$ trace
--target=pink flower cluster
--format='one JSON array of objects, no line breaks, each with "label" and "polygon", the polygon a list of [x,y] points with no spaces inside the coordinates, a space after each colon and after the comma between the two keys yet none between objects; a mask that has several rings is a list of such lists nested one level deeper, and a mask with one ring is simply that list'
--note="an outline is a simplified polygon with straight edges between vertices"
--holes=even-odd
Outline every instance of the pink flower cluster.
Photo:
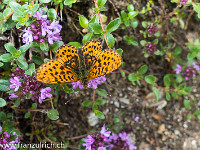
[{"label": "pink flower cluster", "polygon": [[148,43],[150,44],[146,44],[146,49],[149,54],[152,53],[156,52],[157,48],[156,50],[156,44],[154,43]]},{"label": "pink flower cluster", "polygon": [[188,0],[181,0],[181,4],[185,5],[186,4]]},{"label": "pink flower cluster", "polygon": [[[101,83],[106,81],[106,78],[104,74],[103,76],[92,79],[90,79],[88,83],[87,88],[91,88],[92,85],[93,89],[96,89],[98,85],[101,85]],[[84,85],[81,85],[83,84],[79,81],[75,82],[70,83],[73,85],[73,89],[76,89],[78,86],[80,89],[84,89]]]},{"label": "pink flower cluster", "polygon": [[176,66],[177,68],[173,70],[176,72],[176,74],[180,74],[180,72],[183,77],[184,75],[185,80],[189,80],[191,78],[196,76],[196,71],[200,71],[200,66],[198,65],[194,62],[193,61],[193,66],[189,66],[188,64],[186,69],[182,69],[184,68],[180,65],[178,63]]},{"label": "pink flower cluster", "polygon": [[43,100],[44,99],[52,97],[52,94],[48,92],[52,91],[50,87],[42,88],[44,87],[44,83],[42,83],[36,80],[35,76],[31,77],[31,76],[25,74],[23,69],[17,68],[16,67],[16,71],[12,74],[12,76],[10,80],[10,89],[14,89],[14,92],[10,93],[9,94],[9,99],[14,98],[20,97],[22,101],[23,101],[25,97],[29,96],[32,100],[38,99],[40,104]]},{"label": "pink flower cluster", "polygon": [[157,25],[149,25],[151,26],[147,26],[147,30],[149,34],[153,34],[157,32]]},{"label": "pink flower cluster", "polygon": [[41,11],[40,13],[39,11],[32,16],[37,18],[37,21],[31,24],[31,26],[26,28],[24,31],[25,33],[23,35],[23,43],[28,44],[32,42],[38,42],[38,41],[42,43],[45,41],[48,41],[49,44],[53,44],[54,41],[61,41],[62,39],[60,35],[60,30],[61,32],[62,26],[58,23],[60,22],[55,20],[55,18],[50,24],[50,20],[47,19],[47,15],[43,15]]},{"label": "pink flower cluster", "polygon": [[101,129],[100,133],[98,133],[95,135],[88,135],[86,139],[84,141],[86,142],[82,144],[85,148],[85,150],[123,150],[136,150],[137,148],[131,141],[129,137],[126,132],[118,133],[120,134],[115,134],[110,131],[107,130],[109,129],[105,127],[105,123],[104,125]]},{"label": "pink flower cluster", "polygon": [[2,133],[1,134],[2,130],[2,128],[0,125],[0,134],[1,132],[0,137],[0,145],[4,147],[1,147],[0,149],[3,150],[17,150],[17,148],[13,145],[19,142],[18,139],[19,141],[19,136],[16,135],[16,132],[14,132],[11,134],[10,134],[6,131]]}]

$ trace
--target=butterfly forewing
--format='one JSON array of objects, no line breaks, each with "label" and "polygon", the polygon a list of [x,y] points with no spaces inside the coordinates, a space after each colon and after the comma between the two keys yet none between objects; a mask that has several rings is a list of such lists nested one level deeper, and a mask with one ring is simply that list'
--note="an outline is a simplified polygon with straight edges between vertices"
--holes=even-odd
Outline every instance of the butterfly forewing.
[{"label": "butterfly forewing", "polygon": [[120,66],[122,62],[122,57],[115,51],[110,49],[106,49],[104,50],[98,55],[97,59],[91,69],[90,74],[90,79],[94,78],[110,73],[115,70]]},{"label": "butterfly forewing", "polygon": [[75,71],[76,70],[77,72],[79,64],[78,57],[79,59],[78,53],[78,49],[76,47],[66,44],[61,46],[60,46],[56,52],[55,58],[66,67]]},{"label": "butterfly forewing", "polygon": [[62,83],[73,82],[78,81],[78,79],[76,75],[73,71],[68,68],[64,67],[65,66],[55,59],[52,59],[40,66],[38,70],[37,71],[36,77],[38,81],[40,81],[46,83],[54,84],[58,83]]},{"label": "butterfly forewing", "polygon": [[102,50],[101,42],[96,40],[97,41],[93,40],[91,41],[89,41],[82,47],[83,57],[85,63],[86,69],[89,69],[87,70],[91,69],[91,68],[93,64],[97,59],[97,57],[100,53]]}]

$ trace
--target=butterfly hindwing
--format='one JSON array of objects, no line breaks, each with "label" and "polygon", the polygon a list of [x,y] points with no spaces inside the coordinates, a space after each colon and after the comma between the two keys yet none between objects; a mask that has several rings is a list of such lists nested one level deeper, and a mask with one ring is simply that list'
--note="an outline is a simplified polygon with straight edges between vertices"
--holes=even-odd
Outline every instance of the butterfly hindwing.
[{"label": "butterfly hindwing", "polygon": [[90,79],[94,78],[110,73],[115,70],[120,66],[122,62],[122,57],[115,51],[110,49],[106,49],[104,50],[98,55],[97,59],[91,69],[90,74]]},{"label": "butterfly hindwing", "polygon": [[55,59],[52,59],[40,66],[38,70],[37,71],[36,77],[38,81],[40,81],[46,83],[54,84],[61,83],[73,82],[78,81],[76,74],[71,70],[68,68],[64,67],[64,65],[60,63],[60,62]]}]

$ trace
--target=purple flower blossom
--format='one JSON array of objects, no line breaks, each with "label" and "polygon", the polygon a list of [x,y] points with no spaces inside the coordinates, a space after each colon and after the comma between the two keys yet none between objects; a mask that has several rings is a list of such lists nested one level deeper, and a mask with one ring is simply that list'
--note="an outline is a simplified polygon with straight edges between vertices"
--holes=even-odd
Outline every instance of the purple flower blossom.
[{"label": "purple flower blossom", "polygon": [[92,87],[91,86],[91,84],[93,88],[96,89],[98,85],[101,85],[101,83],[106,81],[106,79],[105,75],[92,79],[90,79],[88,84],[88,88]]},{"label": "purple flower blossom", "polygon": [[17,150],[17,148],[13,145],[17,143],[18,143],[19,136],[16,135],[16,131],[14,135],[14,131],[13,134],[9,134],[6,130],[5,132],[0,134],[0,145],[4,146],[0,148],[2,149],[0,150]]},{"label": "purple flower blossom", "polygon": [[30,28],[29,26],[25,31],[24,29],[25,33],[24,35],[23,33],[23,38],[22,39],[23,43],[30,44],[32,41],[33,43],[33,32]]},{"label": "purple flower blossom", "polygon": [[182,66],[178,64],[176,64],[176,66],[177,68],[173,70],[176,72],[176,74],[180,74],[182,71]]},{"label": "purple flower blossom", "polygon": [[12,83],[9,87],[11,88],[9,89],[14,89],[14,91],[18,91],[19,87],[21,86],[21,82],[19,82],[19,78],[17,77],[12,78],[10,79],[10,83]]},{"label": "purple flower blossom", "polygon": [[102,136],[109,137],[111,133],[111,131],[106,131],[109,129],[107,128],[106,130],[105,123],[103,127],[102,127],[100,132]]},{"label": "purple flower blossom", "polygon": [[138,115],[137,118],[136,116],[134,120],[136,123],[139,119]]},{"label": "purple flower blossom", "polygon": [[[101,85],[101,83],[106,81],[106,79],[105,75],[92,79],[90,79],[88,83],[87,88],[90,88],[92,84],[92,86],[95,90],[96,89],[98,85]],[[80,89],[84,89],[84,87],[80,81],[76,81],[78,82],[72,82],[71,84],[73,85],[73,89],[76,89],[78,86]]]},{"label": "purple flower blossom", "polygon": [[34,17],[38,18],[36,19],[39,20],[47,20],[47,15],[43,15],[42,12],[37,11],[33,16]]},{"label": "purple flower blossom", "polygon": [[2,127],[0,125],[0,133],[2,131]]},{"label": "purple flower blossom", "polygon": [[84,87],[80,81],[76,81],[78,82],[72,82],[71,84],[73,85],[73,89],[76,89],[78,86],[80,89],[84,89]]},{"label": "purple flower blossom", "polygon": [[151,26],[147,26],[147,31],[150,33],[148,34],[153,34],[157,32],[157,25],[149,25]]},{"label": "purple flower blossom", "polygon": [[200,71],[200,66],[198,65],[194,62],[193,63],[193,68],[198,71]]},{"label": "purple flower blossom", "polygon": [[187,2],[187,0],[181,0],[181,4],[185,5]]},{"label": "purple flower blossom", "polygon": [[96,139],[92,139],[94,138],[90,135],[89,134],[85,140],[83,140],[87,143],[83,143],[83,146],[87,147],[86,148],[86,150],[91,150],[91,146],[95,140]]},{"label": "purple flower blossom", "polygon": [[111,150],[136,150],[137,148],[131,141],[129,137],[126,132],[123,132],[118,134],[110,133],[112,132],[107,130],[109,129],[106,129],[105,125],[105,123],[100,132],[94,135],[88,135],[86,139],[83,141],[87,142],[82,145],[86,147],[85,149],[88,150],[108,150],[106,149]]},{"label": "purple flower blossom", "polygon": [[42,12],[37,12],[32,16],[37,18],[37,21],[33,22],[30,27],[29,27],[24,30],[25,34],[23,36],[23,43],[30,44],[28,43],[34,42],[38,42],[42,43],[48,40],[49,44],[53,44],[54,41],[61,41],[62,39],[60,35],[60,30],[61,32],[62,26],[58,23],[60,22],[55,20],[55,18],[50,24],[50,20],[47,19],[47,15],[42,15]]},{"label": "purple flower blossom", "polygon": [[186,71],[181,74],[185,77],[185,80],[189,80],[189,78],[197,76],[196,75],[196,73],[194,69],[193,69],[188,65],[186,70],[184,70]]},{"label": "purple flower blossom", "polygon": [[127,141],[129,138],[127,134],[125,133],[127,132],[121,132],[123,133],[119,133],[119,137],[120,137],[122,141]]},{"label": "purple flower blossom", "polygon": [[106,150],[106,147],[98,147],[98,149],[96,150]]},{"label": "purple flower blossom", "polygon": [[146,44],[146,49],[148,53],[152,53],[156,52],[157,48],[156,50],[156,44],[154,43],[148,43],[150,44]]},{"label": "purple flower blossom", "polygon": [[17,98],[19,96],[15,94],[17,93],[9,93],[9,99],[13,98]]},{"label": "purple flower blossom", "polygon": [[33,100],[37,99],[41,103],[43,99],[47,98],[45,97],[50,97],[53,95],[47,92],[51,90],[51,87],[43,88],[45,84],[41,82],[37,81],[36,77],[34,76],[30,76],[25,74],[25,71],[19,68],[16,68],[16,70],[13,74],[12,72],[12,77],[10,82],[14,83],[9,87],[14,88],[19,87],[15,85],[19,85],[19,79],[21,79],[22,82],[20,84],[21,84],[16,92],[10,93],[9,94],[9,99],[14,98],[20,97],[21,101],[24,101],[25,97],[31,97],[29,98]]},{"label": "purple flower blossom", "polygon": [[51,88],[50,87],[46,87],[46,88],[40,90],[41,94],[41,96],[39,98],[39,103],[42,103],[42,100],[47,98],[48,96],[48,98],[52,97],[52,94],[48,92],[52,91],[51,90]]}]

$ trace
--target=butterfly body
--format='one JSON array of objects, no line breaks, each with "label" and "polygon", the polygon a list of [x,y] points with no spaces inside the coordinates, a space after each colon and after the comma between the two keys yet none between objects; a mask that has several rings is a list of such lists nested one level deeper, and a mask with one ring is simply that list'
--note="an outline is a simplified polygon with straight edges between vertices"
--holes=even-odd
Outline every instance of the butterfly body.
[{"label": "butterfly body", "polygon": [[53,84],[73,82],[80,81],[84,86],[86,89],[90,78],[91,79],[92,79],[109,73],[115,70],[121,65],[122,59],[120,55],[116,52],[114,50],[108,49],[102,50],[100,41],[88,41],[83,47],[79,49],[73,46],[67,44],[60,47],[57,49],[55,59],[50,60],[42,65],[41,65],[37,71],[36,76],[37,80],[41,81],[41,82]]}]

